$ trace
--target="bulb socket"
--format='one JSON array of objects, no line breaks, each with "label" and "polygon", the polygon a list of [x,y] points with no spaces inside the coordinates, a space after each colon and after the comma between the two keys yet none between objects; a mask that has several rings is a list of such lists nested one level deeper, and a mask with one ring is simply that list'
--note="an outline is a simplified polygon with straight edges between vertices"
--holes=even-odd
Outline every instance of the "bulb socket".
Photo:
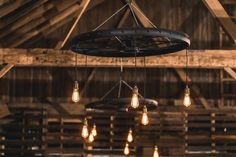
[{"label": "bulb socket", "polygon": [[138,94],[138,87],[135,85],[133,89],[133,94]]},{"label": "bulb socket", "polygon": [[74,89],[79,89],[79,85],[78,81],[75,81],[74,84]]}]

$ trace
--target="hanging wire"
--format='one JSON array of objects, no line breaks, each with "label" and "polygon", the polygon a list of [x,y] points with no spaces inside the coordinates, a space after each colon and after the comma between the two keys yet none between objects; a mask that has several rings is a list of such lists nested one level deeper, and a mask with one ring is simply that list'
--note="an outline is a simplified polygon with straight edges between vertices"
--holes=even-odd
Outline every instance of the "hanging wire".
[{"label": "hanging wire", "polygon": [[[87,59],[87,54],[85,57],[85,77],[87,78],[86,81],[88,78],[88,72]],[[85,94],[87,97],[87,86],[89,86],[85,84]]]},{"label": "hanging wire", "polygon": [[[152,23],[150,19],[145,16],[147,15],[144,15],[142,11],[132,3],[131,2],[132,7],[134,7],[142,16],[150,25],[158,30],[159,30],[159,26],[158,28],[154,23]],[[165,39],[171,43],[171,40],[169,38],[165,37]]]},{"label": "hanging wire", "polygon": [[77,67],[78,59],[78,54],[76,52],[75,61],[76,59],[75,64],[75,81],[78,81],[78,65]]},{"label": "hanging wire", "polygon": [[144,15],[142,11],[133,4],[131,2],[132,7],[133,7],[145,18],[148,22],[149,23],[155,28],[159,28],[154,24]]},{"label": "hanging wire", "polygon": [[188,86],[188,52],[186,48],[186,68],[185,66],[186,70],[186,86]]},{"label": "hanging wire", "polygon": [[124,59],[120,58],[120,76],[119,80],[120,78],[119,83],[118,96],[119,99],[121,95],[122,82],[122,78],[123,68],[123,60]]},{"label": "hanging wire", "polygon": [[128,5],[130,9],[135,22],[137,27],[140,27],[139,23],[134,12],[130,2],[127,2]]},{"label": "hanging wire", "polygon": [[135,52],[135,73],[136,85],[137,83],[137,53],[138,49],[136,49]]},{"label": "hanging wire", "polygon": [[146,97],[146,87],[147,79],[147,75],[146,62],[146,57],[144,57],[144,97]]},{"label": "hanging wire", "polygon": [[95,31],[101,27],[106,23],[112,18],[120,12],[127,6],[128,6],[128,3],[126,4],[122,7],[119,9],[108,18],[104,21],[98,26],[94,29],[92,30]]}]

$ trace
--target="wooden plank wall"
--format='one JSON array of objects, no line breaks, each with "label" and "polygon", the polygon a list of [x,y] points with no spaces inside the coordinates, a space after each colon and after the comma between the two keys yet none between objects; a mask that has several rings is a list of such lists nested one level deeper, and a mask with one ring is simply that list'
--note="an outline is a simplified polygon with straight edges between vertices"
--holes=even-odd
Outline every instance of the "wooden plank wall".
[{"label": "wooden plank wall", "polygon": [[202,157],[223,156],[232,157],[236,155],[236,128],[235,111],[193,109],[185,110],[182,108],[167,108],[161,107],[156,111],[149,113],[150,121],[150,126],[140,126],[141,113],[119,113],[105,112],[103,113],[87,112],[87,116],[90,126],[96,122],[98,134],[93,145],[86,144],[81,137],[80,133],[84,116],[80,115],[49,115],[46,110],[42,109],[18,108],[11,108],[12,115],[0,120],[0,133],[1,137],[0,144],[0,156],[35,156],[39,155],[48,156],[83,156],[87,154],[114,155],[122,155],[128,130],[132,128],[135,136],[135,140],[130,146],[132,154],[139,157],[147,156],[151,156],[154,144],[158,145],[160,155],[166,157],[180,157],[184,156],[191,157],[195,157],[204,156]]}]

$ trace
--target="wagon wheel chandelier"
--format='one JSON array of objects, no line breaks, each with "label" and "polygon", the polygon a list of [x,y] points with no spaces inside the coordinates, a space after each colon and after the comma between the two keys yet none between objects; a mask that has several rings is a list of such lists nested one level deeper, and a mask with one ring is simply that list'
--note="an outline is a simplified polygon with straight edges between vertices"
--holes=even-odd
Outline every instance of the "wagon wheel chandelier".
[{"label": "wagon wheel chandelier", "polygon": [[[81,54],[93,56],[108,57],[134,57],[134,56],[138,57],[158,55],[168,54],[176,52],[187,48],[190,44],[190,40],[187,34],[182,33],[170,30],[158,28],[152,22],[153,28],[149,28],[141,27],[138,21],[134,12],[134,9],[138,9],[130,1],[126,1],[128,2],[121,8],[97,27],[93,31],[81,34],[74,38],[73,43],[71,47],[72,51]],[[127,7],[130,9],[133,18],[135,22],[136,26],[135,28],[125,28],[115,29],[97,30],[102,27],[102,26]],[[137,49],[139,50],[137,53]],[[141,12],[140,10],[137,11]]]},{"label": "wagon wheel chandelier", "polygon": [[[93,31],[81,34],[74,38],[72,42],[71,50],[77,53],[90,56],[107,57],[121,58],[124,57],[135,57],[135,79],[136,77],[136,57],[142,57],[174,53],[188,48],[190,45],[190,40],[187,34],[178,32],[171,30],[163,29],[156,27],[149,19],[145,19],[155,28],[149,28],[141,27],[134,12],[135,8],[140,14],[146,18],[139,9],[133,5],[132,0],[126,0],[126,4],[118,10],[98,26]],[[136,83],[133,88],[125,81],[122,78],[122,73],[123,68],[121,63],[120,80],[98,101],[87,104],[86,109],[107,110],[123,111],[134,110],[138,110],[143,109],[142,124],[147,125],[148,123],[147,110],[154,110],[158,104],[156,100],[144,98],[139,92]],[[126,8],[129,9],[136,25],[136,27],[132,28],[106,29],[105,30],[99,29],[116,15]],[[128,87],[132,92],[132,98],[120,98],[122,86]],[[114,89],[118,88],[117,98],[106,98]],[[124,152],[125,156],[129,154],[129,144],[127,144],[131,141],[127,137],[127,142],[125,146]],[[155,146],[153,157],[159,156],[157,146]],[[132,130],[129,129],[128,136],[132,135]]]}]

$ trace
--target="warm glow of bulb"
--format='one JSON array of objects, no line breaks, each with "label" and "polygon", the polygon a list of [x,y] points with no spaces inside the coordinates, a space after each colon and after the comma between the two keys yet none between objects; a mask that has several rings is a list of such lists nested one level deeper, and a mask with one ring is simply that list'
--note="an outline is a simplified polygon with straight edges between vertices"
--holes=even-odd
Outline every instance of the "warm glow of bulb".
[{"label": "warm glow of bulb", "polygon": [[80,99],[79,90],[79,86],[77,81],[75,81],[75,82],[72,95],[72,101],[74,102],[78,102]]},{"label": "warm glow of bulb", "polygon": [[91,132],[94,137],[98,135],[97,134],[96,125],[94,123],[93,128]]},{"label": "warm glow of bulb", "polygon": [[131,143],[133,140],[132,130],[130,129],[127,137],[127,141]]},{"label": "warm glow of bulb", "polygon": [[158,148],[156,145],[154,149],[153,157],[159,157]]},{"label": "warm glow of bulb", "polygon": [[88,126],[86,118],[84,121],[84,125],[83,126],[81,135],[83,138],[87,138],[89,135],[88,130]]},{"label": "warm glow of bulb", "polygon": [[89,136],[88,140],[91,144],[94,140],[94,137],[92,133],[92,131]]},{"label": "warm glow of bulb", "polygon": [[191,104],[190,91],[188,87],[186,87],[183,101],[183,105],[187,107],[189,107]]},{"label": "warm glow of bulb", "polygon": [[127,142],[126,145],[124,149],[124,153],[125,155],[129,155],[130,151],[129,150],[129,146]]},{"label": "warm glow of bulb", "polygon": [[133,90],[133,92],[131,102],[131,106],[136,109],[137,108],[139,107],[139,103],[138,94],[138,89],[136,85]]},{"label": "warm glow of bulb", "polygon": [[148,125],[149,124],[149,120],[147,112],[147,109],[145,105],[143,110],[141,123],[144,125]]}]

